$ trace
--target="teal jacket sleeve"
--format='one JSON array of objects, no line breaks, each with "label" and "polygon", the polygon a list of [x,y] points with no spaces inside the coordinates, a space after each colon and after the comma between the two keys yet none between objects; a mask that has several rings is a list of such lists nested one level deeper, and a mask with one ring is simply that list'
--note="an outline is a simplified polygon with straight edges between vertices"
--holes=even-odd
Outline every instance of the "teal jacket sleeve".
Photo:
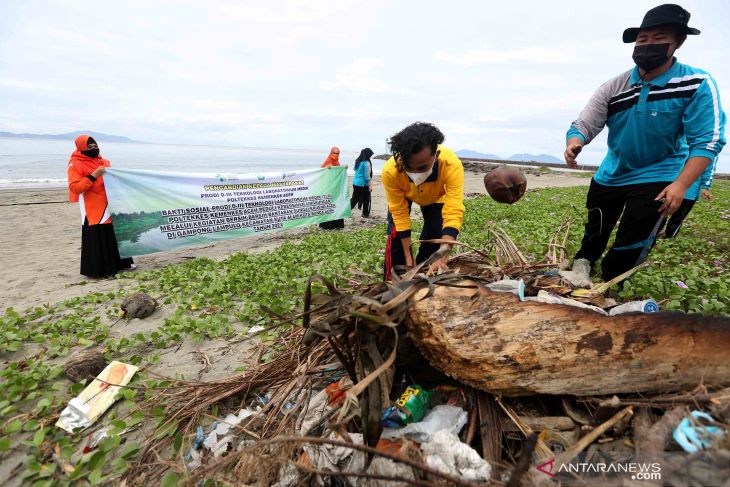
[{"label": "teal jacket sleeve", "polygon": [[721,151],[726,142],[725,134],[726,116],[722,109],[718,90],[714,79],[708,75],[689,102],[684,112],[683,123],[686,139],[690,149],[689,157],[703,156],[713,161]]}]

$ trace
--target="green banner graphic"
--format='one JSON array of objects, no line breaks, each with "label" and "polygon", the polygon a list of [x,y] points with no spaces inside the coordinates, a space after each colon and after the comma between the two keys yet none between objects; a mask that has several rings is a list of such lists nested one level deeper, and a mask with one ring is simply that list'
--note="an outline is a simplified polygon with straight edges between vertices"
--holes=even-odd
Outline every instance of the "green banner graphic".
[{"label": "green banner graphic", "polygon": [[298,172],[278,173],[266,173],[258,175],[218,175],[198,173],[178,173],[138,170],[109,169],[103,177],[120,252],[124,258],[263,233],[305,226],[351,216],[346,167],[333,167]]}]

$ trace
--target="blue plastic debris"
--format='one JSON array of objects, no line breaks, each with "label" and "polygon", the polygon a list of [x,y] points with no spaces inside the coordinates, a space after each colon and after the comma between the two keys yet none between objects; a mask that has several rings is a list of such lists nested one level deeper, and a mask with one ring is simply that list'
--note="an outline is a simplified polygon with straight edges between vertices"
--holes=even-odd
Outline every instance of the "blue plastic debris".
[{"label": "blue plastic debris", "polygon": [[202,426],[198,426],[196,432],[196,437],[193,443],[193,448],[197,450],[201,448],[203,444],[204,440],[204,432]]},{"label": "blue plastic debris", "polygon": [[701,424],[699,420],[702,419],[712,422],[717,422],[710,414],[695,410],[690,413],[691,417],[686,417],[681,420],[673,433],[673,437],[678,444],[687,452],[692,453],[705,449],[711,446],[713,442],[724,436],[724,430],[716,426],[706,425]]}]

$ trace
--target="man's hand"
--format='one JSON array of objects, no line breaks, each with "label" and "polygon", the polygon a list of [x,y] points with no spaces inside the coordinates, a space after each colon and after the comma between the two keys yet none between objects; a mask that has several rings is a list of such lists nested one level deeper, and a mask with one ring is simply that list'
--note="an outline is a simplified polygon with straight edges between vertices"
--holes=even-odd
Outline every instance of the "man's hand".
[{"label": "man's hand", "polygon": [[95,178],[97,178],[104,174],[106,172],[106,168],[102,166],[101,166],[94,170],[91,175]]},{"label": "man's hand", "polygon": [[673,213],[678,209],[682,202],[686,191],[686,187],[676,181],[668,186],[654,199],[658,201],[665,199],[658,211],[665,217]]},{"label": "man's hand", "polygon": [[665,199],[664,203],[659,210],[663,217],[675,212],[683,200],[687,189],[694,184],[711,162],[710,158],[702,156],[689,157],[684,167],[674,182],[665,188],[658,196],[655,200]]},{"label": "man's hand", "polygon": [[[432,263],[429,267],[428,274],[436,274],[440,271],[445,271],[449,269],[447,262],[450,256],[448,254],[443,257]],[[443,245],[439,250],[445,248],[449,248],[449,245]]]},{"label": "man's hand", "polygon": [[712,197],[711,193],[709,189],[702,189],[701,192],[701,196],[702,200],[707,201],[712,201]]},{"label": "man's hand", "polygon": [[[436,273],[439,271],[445,271],[449,269],[447,264],[453,244],[443,243],[440,247],[437,252],[443,252],[446,254],[444,256],[432,263],[429,267],[429,273]],[[442,238],[444,240],[455,241],[455,238],[449,235],[443,235]]]},{"label": "man's hand", "polygon": [[584,145],[583,141],[579,138],[573,137],[567,141],[564,157],[566,162],[569,167],[573,168],[577,166],[576,158],[581,151]]}]

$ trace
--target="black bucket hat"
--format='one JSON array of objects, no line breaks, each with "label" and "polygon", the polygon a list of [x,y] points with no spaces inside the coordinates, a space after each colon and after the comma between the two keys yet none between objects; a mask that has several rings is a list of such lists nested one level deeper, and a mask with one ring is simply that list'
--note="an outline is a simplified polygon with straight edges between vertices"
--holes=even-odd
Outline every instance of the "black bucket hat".
[{"label": "black bucket hat", "polygon": [[677,4],[663,4],[648,11],[644,17],[641,26],[626,29],[623,34],[623,43],[631,43],[635,42],[640,30],[647,29],[664,25],[673,25],[679,27],[681,32],[688,35],[699,35],[701,31],[695,28],[688,27],[688,23],[690,18],[690,13]]}]

